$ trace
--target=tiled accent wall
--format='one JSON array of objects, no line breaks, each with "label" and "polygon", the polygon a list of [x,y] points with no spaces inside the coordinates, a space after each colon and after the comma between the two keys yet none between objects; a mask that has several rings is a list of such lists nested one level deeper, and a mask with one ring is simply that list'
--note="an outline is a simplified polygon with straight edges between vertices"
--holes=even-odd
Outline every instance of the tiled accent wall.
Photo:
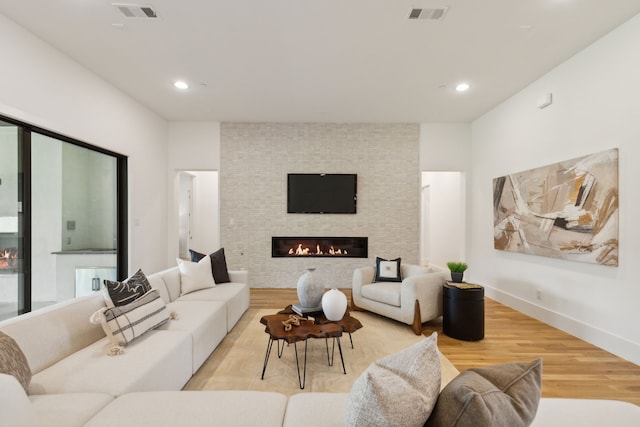
[{"label": "tiled accent wall", "polygon": [[[318,124],[290,123],[221,123],[220,204],[221,239],[230,269],[244,268],[248,270],[250,287],[295,287],[299,277],[307,267],[316,267],[316,274],[326,287],[350,288],[354,268],[375,264],[375,257],[391,258],[402,257],[403,262],[418,263],[420,182],[419,165],[419,124]],[[356,173],[358,181],[357,214],[287,214],[287,173]],[[369,259],[343,258],[271,258],[271,236],[367,236],[369,240]]]}]

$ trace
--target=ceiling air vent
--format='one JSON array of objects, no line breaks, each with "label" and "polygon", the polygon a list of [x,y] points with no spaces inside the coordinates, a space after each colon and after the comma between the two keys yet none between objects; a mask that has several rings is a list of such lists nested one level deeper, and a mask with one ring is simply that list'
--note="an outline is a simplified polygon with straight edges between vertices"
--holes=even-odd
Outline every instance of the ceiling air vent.
[{"label": "ceiling air vent", "polygon": [[117,3],[112,3],[112,5],[118,9],[125,17],[130,18],[158,18],[158,15],[152,5],[127,4]]},{"label": "ceiling air vent", "polygon": [[448,9],[447,7],[441,7],[439,8],[414,8],[410,10],[408,18],[414,20],[416,19],[437,21],[442,19],[446,13]]}]

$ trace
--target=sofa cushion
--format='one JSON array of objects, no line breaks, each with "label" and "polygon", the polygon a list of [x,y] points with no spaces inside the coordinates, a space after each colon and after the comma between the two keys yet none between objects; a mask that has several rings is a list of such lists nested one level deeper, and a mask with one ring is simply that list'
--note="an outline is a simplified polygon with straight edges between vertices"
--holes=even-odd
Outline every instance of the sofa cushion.
[{"label": "sofa cushion", "polygon": [[171,301],[175,300],[180,296],[181,290],[181,275],[179,267],[177,266],[168,269],[163,271],[155,274],[160,276],[164,282],[168,291]]},{"label": "sofa cushion", "polygon": [[391,282],[373,282],[375,283],[365,285],[361,287],[361,293],[364,298],[385,304],[397,307],[401,307],[401,283]]},{"label": "sofa cushion", "polygon": [[[220,249],[214,252],[209,255],[211,262],[212,275],[216,284],[227,283],[231,281],[229,275],[225,257],[224,248],[220,248]],[[206,255],[189,249],[190,257],[192,262],[197,262],[206,256]]]},{"label": "sofa cushion", "polygon": [[120,397],[105,408],[86,424],[86,427],[137,427],[141,426],[170,427],[187,425],[191,427],[218,426],[245,426],[278,427],[282,426],[287,401],[287,397],[281,393],[252,391],[186,391],[160,392],[134,393]]},{"label": "sofa cushion", "polygon": [[167,307],[170,311],[177,313],[177,319],[166,323],[159,328],[160,330],[179,331],[188,332],[192,337],[193,352],[192,367],[193,374],[207,359],[226,335],[227,329],[227,320],[225,303],[221,301],[184,301],[178,300],[168,304]]},{"label": "sofa cushion", "polygon": [[113,281],[106,279],[104,281],[104,288],[103,292],[107,307],[122,306],[130,303],[141,297],[151,289],[149,282],[141,269],[122,282]]},{"label": "sofa cushion", "polygon": [[548,398],[541,398],[535,417],[530,427],[564,426],[579,427],[603,426],[612,427],[635,427],[640,426],[640,407],[632,403],[614,400],[592,399]]},{"label": "sofa cushion", "polygon": [[248,309],[250,301],[250,292],[248,284],[242,283],[231,282],[217,285],[213,288],[200,290],[180,297],[177,301],[220,301],[225,303],[227,315],[227,332],[231,330],[241,317],[244,312]]},{"label": "sofa cushion", "polygon": [[215,284],[211,270],[211,261],[209,257],[205,257],[197,262],[190,262],[178,258],[177,261],[180,273],[181,283],[181,290],[180,295],[184,295],[201,289],[211,288],[215,286]]},{"label": "sofa cushion", "polygon": [[95,323],[100,323],[104,329],[106,335],[112,340],[112,344],[125,346],[135,339],[139,338],[149,331],[154,329],[169,321],[169,313],[164,301],[159,295],[158,291],[154,289],[148,292],[140,298],[126,305],[119,306],[108,308],[102,308],[92,315],[91,321]]},{"label": "sofa cushion", "polygon": [[404,426],[423,426],[434,406],[440,392],[441,366],[437,343],[437,333],[434,332],[431,336],[399,352],[378,360],[371,365],[367,369],[354,383],[349,395],[344,424],[346,426],[390,425],[388,421],[393,420],[393,425]]},{"label": "sofa cushion", "polygon": [[453,379],[442,391],[433,412],[426,425],[427,427],[452,426],[461,427],[470,426],[529,426],[535,417],[541,394],[542,359],[538,359],[531,362],[515,362],[466,370]]},{"label": "sofa cushion", "polygon": [[154,330],[128,345],[125,353],[115,357],[106,355],[111,344],[106,337],[61,360],[52,366],[33,375],[30,387],[30,394],[99,392],[118,396],[130,392],[156,390],[180,390],[192,376],[192,337],[187,332]]},{"label": "sofa cushion", "polygon": [[375,281],[378,282],[386,281],[391,282],[402,282],[401,271],[401,258],[397,258],[393,260],[387,260],[376,256],[376,274]]},{"label": "sofa cushion", "polygon": [[0,331],[0,373],[14,376],[19,381],[27,394],[32,375],[26,357],[14,339]]},{"label": "sofa cushion", "polygon": [[32,373],[35,374],[73,353],[105,337],[105,333],[100,325],[93,324],[88,321],[93,312],[106,305],[103,296],[98,293],[84,297],[76,298],[46,307],[2,322],[1,330],[12,337],[18,344],[26,356]]},{"label": "sofa cushion", "polygon": [[295,394],[289,397],[287,405],[283,427],[316,427],[343,426],[344,417],[349,397],[349,393],[317,392],[308,392]]},{"label": "sofa cushion", "polygon": [[14,376],[0,373],[0,424],[3,426],[39,426],[38,417],[29,399],[22,386]]},{"label": "sofa cushion", "polygon": [[163,300],[164,300],[165,304],[169,304],[172,300],[165,282],[160,275],[156,274],[148,276],[149,283],[152,289],[156,289]]},{"label": "sofa cushion", "polygon": [[103,393],[64,393],[60,394],[51,394],[33,395],[29,397],[38,418],[41,422],[38,426],[55,427],[81,427],[102,409],[114,400],[113,396]]}]

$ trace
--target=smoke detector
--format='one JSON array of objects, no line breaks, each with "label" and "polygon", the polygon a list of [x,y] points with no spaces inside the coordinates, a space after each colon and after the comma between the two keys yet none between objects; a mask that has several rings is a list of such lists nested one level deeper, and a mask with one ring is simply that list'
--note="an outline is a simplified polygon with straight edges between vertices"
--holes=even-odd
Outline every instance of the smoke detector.
[{"label": "smoke detector", "polygon": [[125,17],[130,18],[159,18],[157,13],[152,5],[129,4],[117,3],[112,3],[112,5],[118,9]]},{"label": "smoke detector", "polygon": [[422,20],[438,21],[443,19],[449,7],[440,7],[438,8],[412,8],[409,13],[408,19],[413,20],[419,19]]}]

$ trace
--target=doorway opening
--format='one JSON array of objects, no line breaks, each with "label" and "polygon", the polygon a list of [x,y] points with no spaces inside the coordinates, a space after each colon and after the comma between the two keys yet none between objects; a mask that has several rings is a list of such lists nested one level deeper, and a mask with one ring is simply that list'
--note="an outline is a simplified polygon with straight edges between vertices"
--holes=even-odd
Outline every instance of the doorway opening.
[{"label": "doorway opening", "polygon": [[436,171],[434,172],[422,172],[421,211],[420,261],[424,265],[431,263],[445,268],[448,261],[465,261],[466,246],[465,183],[465,173],[460,171]]},{"label": "doorway opening", "polygon": [[178,252],[180,258],[189,259],[189,250],[193,249],[199,252],[212,252],[220,247],[220,239],[218,171],[203,171],[185,170],[178,172],[178,201],[177,205],[178,215]]}]

